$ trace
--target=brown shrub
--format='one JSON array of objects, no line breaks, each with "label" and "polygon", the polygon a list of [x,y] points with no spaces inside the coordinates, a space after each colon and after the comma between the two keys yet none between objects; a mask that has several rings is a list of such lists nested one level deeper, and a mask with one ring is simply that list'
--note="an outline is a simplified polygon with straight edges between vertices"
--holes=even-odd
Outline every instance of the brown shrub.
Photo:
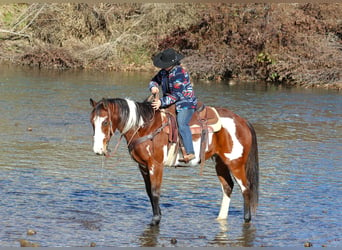
[{"label": "brown shrub", "polygon": [[[12,32],[17,40],[4,36],[4,43],[0,44],[1,55],[5,58],[17,58],[25,63],[42,67],[113,69],[117,70],[152,69],[151,56],[162,49],[169,47],[174,47],[186,55],[184,62],[192,73],[192,77],[210,79],[236,78],[272,81],[292,85],[308,85],[323,84],[327,82],[341,82],[342,49],[342,4],[273,4],[269,3],[249,4],[205,3],[198,4],[184,3],[162,4],[158,3],[92,4],[46,4],[36,3],[29,5],[20,13],[22,6],[14,8],[18,17],[0,24]],[[0,14],[9,12],[7,6],[0,9]],[[10,53],[21,55],[14,57]]]},{"label": "brown shrub", "polygon": [[54,68],[63,69],[78,68],[82,68],[82,63],[76,59],[69,53],[64,49],[52,46],[48,47],[42,47],[36,48],[24,54],[20,59],[21,63],[26,65],[33,66],[41,68]]},{"label": "brown shrub", "polygon": [[340,80],[341,62],[341,22],[340,15],[342,8],[342,4],[278,4],[208,4],[208,8],[202,11],[202,19],[187,29],[176,29],[167,37],[159,43],[160,49],[173,46],[181,50],[189,56],[186,60],[188,66],[195,76],[213,79],[218,78],[234,77],[283,82],[287,84],[316,84]]}]

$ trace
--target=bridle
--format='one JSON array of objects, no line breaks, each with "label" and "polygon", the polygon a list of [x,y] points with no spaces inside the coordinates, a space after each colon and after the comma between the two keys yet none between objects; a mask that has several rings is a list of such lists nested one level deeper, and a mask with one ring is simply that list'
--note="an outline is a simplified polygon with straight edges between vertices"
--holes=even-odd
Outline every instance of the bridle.
[{"label": "bridle", "polygon": [[[105,99],[103,105],[107,108],[108,118],[109,123],[107,124],[111,127],[108,130],[106,138],[107,140],[107,144],[106,146],[108,147],[109,142],[111,138],[114,134],[114,130],[113,129],[111,110],[107,103],[105,103]],[[113,152],[111,153],[106,154],[106,157],[113,157],[115,154],[118,148],[123,136],[126,134],[122,132],[117,143],[114,148]],[[139,129],[145,125],[144,123],[143,125],[139,126],[135,131],[128,141],[128,146],[130,145],[134,137],[137,133]],[[153,121],[153,118],[152,119]]]},{"label": "bridle", "polygon": [[[114,134],[112,119],[111,110],[109,106],[108,105],[107,101],[104,98],[103,100],[103,104],[106,109],[107,107],[108,119],[108,125],[111,127],[108,130],[106,137],[107,143],[106,148],[107,146],[106,151],[108,151],[108,146],[111,138]],[[112,154],[108,153],[106,153],[105,157],[113,157],[116,152],[121,141],[123,136],[123,134],[122,133],[116,145]]]},{"label": "bridle", "polygon": [[[137,139],[133,140],[138,131],[148,123],[152,122],[154,120],[155,114],[155,109],[152,117],[148,122],[141,125],[136,129],[132,135],[128,141],[127,139],[127,145],[129,149],[129,152],[131,152],[135,145],[136,145],[144,141],[153,139],[156,135],[160,133],[168,124],[169,123],[163,123],[162,126],[155,131],[148,135]],[[107,108],[109,124],[110,128],[107,133],[107,138],[106,136],[107,142],[107,148],[109,143],[112,134],[113,136],[114,134],[113,128],[112,126],[111,111],[107,104],[105,100],[103,100],[103,105]],[[122,139],[122,137],[126,134],[122,132],[117,143],[114,148],[113,152],[111,153],[106,154],[106,157],[113,157],[115,154]],[[159,98],[159,94],[154,94],[149,97],[150,102],[154,99]]]}]

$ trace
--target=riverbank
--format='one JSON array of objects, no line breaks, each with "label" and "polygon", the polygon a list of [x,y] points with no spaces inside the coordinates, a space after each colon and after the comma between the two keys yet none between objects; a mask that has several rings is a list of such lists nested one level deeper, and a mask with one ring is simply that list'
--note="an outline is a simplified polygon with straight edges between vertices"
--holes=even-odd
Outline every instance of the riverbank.
[{"label": "riverbank", "polygon": [[342,89],[342,18],[342,4],[337,3],[325,4],[211,4],[207,3],[195,4],[191,3],[169,4],[128,3],[122,4],[52,4],[37,3],[33,4],[0,5],[0,60],[8,62],[42,68],[115,70],[126,71],[154,71],[150,58],[153,54],[167,47],[173,47],[187,56],[183,61],[194,78],[220,81],[224,79],[262,80],[290,87],[313,87]]}]

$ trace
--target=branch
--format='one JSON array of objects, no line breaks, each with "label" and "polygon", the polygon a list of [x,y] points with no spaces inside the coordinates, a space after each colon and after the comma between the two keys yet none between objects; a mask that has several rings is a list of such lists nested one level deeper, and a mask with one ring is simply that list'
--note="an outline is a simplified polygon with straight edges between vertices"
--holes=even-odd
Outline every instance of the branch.
[{"label": "branch", "polygon": [[36,13],[32,20],[23,28],[22,28],[20,32],[24,31],[25,29],[31,25],[41,12],[44,8],[45,8],[46,4],[45,2],[41,7]]},{"label": "branch", "polygon": [[35,13],[32,12],[32,9],[36,8],[37,5],[39,5],[39,3],[35,3],[33,4],[32,4],[27,8],[25,12],[20,15],[17,19],[17,20],[14,24],[11,30],[14,31],[16,28],[18,26],[28,18]]},{"label": "branch", "polygon": [[0,33],[7,33],[9,34],[18,36],[27,38],[31,38],[31,36],[26,34],[23,34],[19,32],[15,32],[7,30],[1,29],[0,28]]}]

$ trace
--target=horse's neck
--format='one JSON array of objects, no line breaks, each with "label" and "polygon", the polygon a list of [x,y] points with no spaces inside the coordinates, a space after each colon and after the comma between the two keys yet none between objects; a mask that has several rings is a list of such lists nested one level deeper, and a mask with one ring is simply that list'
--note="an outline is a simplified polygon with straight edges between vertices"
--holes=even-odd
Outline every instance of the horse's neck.
[{"label": "horse's neck", "polygon": [[133,138],[137,132],[136,132],[137,130],[136,129],[134,130],[132,129],[128,131],[124,134],[123,135],[125,138],[128,144],[129,144],[129,143]]},{"label": "horse's neck", "polygon": [[[132,129],[130,128],[126,131],[125,131],[127,124],[127,123],[131,123],[130,116],[129,114],[129,117],[123,117],[119,114],[121,114],[125,112],[131,112],[131,110],[129,108],[128,111],[123,111],[121,110],[122,108],[121,104],[117,103],[111,103],[111,105],[109,109],[111,114],[111,118],[112,124],[116,124],[116,128],[121,134],[125,134],[129,132],[127,131]],[[133,125],[133,124],[129,124],[129,126],[135,127]]]},{"label": "horse's neck", "polygon": [[[145,121],[144,123],[139,126],[136,126],[130,129],[123,135],[129,144],[130,142],[131,141],[139,137],[142,137],[151,134],[156,131],[160,127],[162,123],[161,118],[161,113],[158,109],[158,111],[156,111],[153,117],[149,121]],[[122,131],[121,129],[120,132]]]}]

